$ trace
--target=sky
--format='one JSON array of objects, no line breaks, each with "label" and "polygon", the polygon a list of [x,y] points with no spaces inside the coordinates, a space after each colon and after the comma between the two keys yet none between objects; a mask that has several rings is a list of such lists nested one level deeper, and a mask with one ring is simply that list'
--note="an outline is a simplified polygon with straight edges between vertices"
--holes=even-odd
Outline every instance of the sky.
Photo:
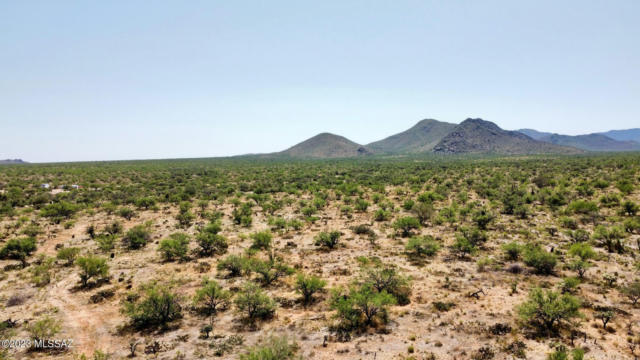
[{"label": "sky", "polygon": [[640,126],[640,1],[453,0],[249,1],[139,1],[18,1],[0,0],[0,158],[20,158],[32,162],[205,157],[280,151],[320,132],[337,133],[363,145],[404,130],[425,118],[458,123],[469,117],[481,117],[507,129],[530,128],[572,135]]}]

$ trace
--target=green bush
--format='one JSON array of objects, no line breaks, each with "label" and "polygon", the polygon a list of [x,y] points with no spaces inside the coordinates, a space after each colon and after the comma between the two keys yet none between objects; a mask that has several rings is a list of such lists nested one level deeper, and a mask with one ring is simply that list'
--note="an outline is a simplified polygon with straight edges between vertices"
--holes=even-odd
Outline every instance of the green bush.
[{"label": "green bush", "polygon": [[334,289],[330,303],[331,307],[337,311],[336,315],[339,321],[339,324],[336,330],[340,332],[349,332],[355,330],[361,330],[378,323],[383,324],[387,322],[387,310],[390,305],[394,305],[396,301],[394,297],[385,291],[381,292],[376,291],[373,286],[365,284],[359,287],[351,287],[347,295],[340,289]]},{"label": "green bush", "polygon": [[434,210],[433,206],[429,203],[418,202],[413,205],[411,209],[412,212],[417,218],[421,224],[424,224],[432,218],[434,214]]},{"label": "green bush", "polygon": [[474,213],[472,217],[473,222],[475,222],[479,229],[484,230],[488,227],[487,226],[495,220],[496,216],[487,209],[486,208],[482,208],[474,212]]},{"label": "green bush", "polygon": [[552,274],[557,263],[555,255],[544,250],[538,245],[530,245],[525,247],[523,258],[526,265],[533,267],[535,271],[539,274],[547,275]]},{"label": "green bush", "polygon": [[123,244],[128,248],[133,250],[143,248],[149,242],[151,238],[151,234],[148,228],[144,225],[137,225],[132,228],[128,231],[123,238]]},{"label": "green bush", "polygon": [[167,238],[160,241],[159,245],[158,250],[165,261],[172,261],[177,259],[183,261],[188,258],[188,247],[190,240],[189,236],[184,233],[173,233]]},{"label": "green bush", "polygon": [[251,248],[255,249],[262,250],[270,250],[272,246],[272,242],[273,236],[270,231],[266,230],[266,231],[257,232],[250,235],[253,241]]},{"label": "green bush", "polygon": [[11,239],[7,241],[0,251],[0,259],[4,259],[19,260],[23,268],[27,266],[27,259],[36,249],[36,239],[33,237],[23,237],[21,238],[17,238]]},{"label": "green bush", "polygon": [[250,269],[261,276],[260,280],[263,285],[266,286],[270,285],[282,277],[293,274],[294,270],[290,267],[280,261],[273,260],[269,260],[265,261],[257,259],[253,259],[249,263]]},{"label": "green bush", "polygon": [[389,220],[391,217],[391,211],[382,209],[379,209],[375,211],[374,216],[374,220],[380,222]]},{"label": "green bush", "polygon": [[518,260],[523,250],[523,246],[519,243],[514,241],[506,244],[502,245],[502,248],[504,252],[507,259],[511,261],[515,261]]},{"label": "green bush", "polygon": [[315,242],[313,243],[317,246],[322,247],[329,249],[334,249],[338,244],[341,234],[339,231],[333,231],[329,232],[321,232],[314,238]]},{"label": "green bush", "polygon": [[536,288],[529,293],[528,300],[520,305],[516,309],[520,318],[526,326],[531,326],[548,333],[553,333],[560,327],[564,325],[569,325],[573,319],[583,317],[579,310],[581,305],[579,299],[567,294],[560,294],[551,290],[543,291],[542,289]]},{"label": "green bush", "polygon": [[237,309],[241,314],[244,314],[246,320],[253,322],[259,319],[266,319],[270,318],[275,314],[276,304],[259,286],[251,282],[247,282],[243,287],[239,293],[237,294],[234,302]]},{"label": "green bush", "polygon": [[65,247],[58,250],[56,256],[57,260],[65,261],[65,265],[68,266],[72,266],[75,261],[80,251],[80,248],[74,247]]},{"label": "green bush", "polygon": [[88,255],[84,257],[79,257],[76,261],[77,266],[80,268],[80,277],[82,286],[85,287],[88,285],[89,280],[96,278],[98,281],[108,276],[108,268],[107,259],[99,257],[92,255]]},{"label": "green bush", "polygon": [[95,241],[101,251],[106,252],[110,251],[114,249],[115,245],[116,238],[115,235],[105,234],[101,234],[97,236],[96,235]]},{"label": "green bush", "polygon": [[410,302],[411,286],[409,279],[399,273],[396,267],[391,265],[382,265],[380,266],[374,266],[365,270],[361,280],[362,286],[371,286],[378,292],[385,292],[391,295],[395,298],[395,303],[401,305],[405,305]]},{"label": "green bush", "polygon": [[598,225],[595,230],[592,236],[593,240],[598,240],[603,247],[607,248],[608,252],[612,253],[613,252],[624,253],[624,245],[622,240],[624,239],[626,235],[624,229],[619,226],[606,227],[603,225]]},{"label": "green bush", "polygon": [[313,295],[317,292],[322,291],[326,285],[326,281],[318,277],[313,275],[309,275],[299,274],[296,279],[296,291],[302,295],[304,304],[307,305],[313,301]]},{"label": "green bush", "polygon": [[414,229],[419,229],[421,225],[419,220],[414,217],[406,216],[408,217],[402,217],[396,220],[393,225],[394,229],[400,232],[402,237],[409,237]]},{"label": "green bush", "polygon": [[51,218],[54,223],[59,224],[62,220],[71,218],[79,209],[79,206],[65,201],[60,201],[45,206],[40,210],[40,215],[44,217]]},{"label": "green bush", "polygon": [[290,342],[287,337],[271,337],[266,343],[250,349],[248,353],[240,355],[240,360],[284,360],[293,359],[298,349],[298,345],[294,342]]},{"label": "green bush", "polygon": [[219,234],[221,227],[220,223],[216,221],[209,224],[197,234],[196,241],[198,243],[200,256],[211,256],[216,254],[218,255],[226,253],[228,246],[226,238]]},{"label": "green bush", "polygon": [[583,200],[577,200],[572,202],[568,205],[567,210],[569,213],[586,215],[590,214],[594,214],[599,212],[598,205],[594,202]]},{"label": "green bush", "polygon": [[231,297],[231,293],[223,289],[216,281],[204,278],[200,287],[196,292],[193,298],[193,302],[198,311],[206,315],[214,315],[219,311],[225,309],[228,305]]},{"label": "green bush", "polygon": [[237,277],[242,275],[250,270],[250,264],[248,259],[242,256],[234,255],[229,255],[224,259],[217,263],[217,267],[218,271],[228,271],[227,277]]},{"label": "green bush", "polygon": [[409,254],[416,257],[431,256],[436,254],[440,248],[440,244],[430,235],[425,235],[427,236],[415,237],[410,238],[405,246],[405,251]]},{"label": "green bush", "polygon": [[27,329],[31,336],[34,341],[49,340],[54,340],[55,336],[59,333],[62,327],[60,321],[48,315],[43,318],[29,324]]},{"label": "green bush", "polygon": [[180,298],[167,287],[155,284],[151,284],[142,287],[143,296],[139,299],[133,298],[129,301],[125,302],[123,309],[123,313],[129,317],[133,326],[138,329],[145,329],[158,327],[165,328],[169,323],[182,318],[182,307],[180,303]]}]

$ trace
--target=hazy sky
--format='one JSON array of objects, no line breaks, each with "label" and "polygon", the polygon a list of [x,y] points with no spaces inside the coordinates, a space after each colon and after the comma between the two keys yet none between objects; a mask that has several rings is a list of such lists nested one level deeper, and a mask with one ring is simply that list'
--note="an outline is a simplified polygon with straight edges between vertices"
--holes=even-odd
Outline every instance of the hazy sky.
[{"label": "hazy sky", "polygon": [[22,158],[28,161],[54,161],[217,156],[281,150],[321,131],[333,132],[364,144],[404,130],[424,117],[459,123],[467,117],[482,117],[508,129],[531,127],[541,130],[573,134],[640,126],[640,1],[539,1],[424,1],[341,1],[246,1],[240,0],[218,1],[0,1],[0,158]]}]

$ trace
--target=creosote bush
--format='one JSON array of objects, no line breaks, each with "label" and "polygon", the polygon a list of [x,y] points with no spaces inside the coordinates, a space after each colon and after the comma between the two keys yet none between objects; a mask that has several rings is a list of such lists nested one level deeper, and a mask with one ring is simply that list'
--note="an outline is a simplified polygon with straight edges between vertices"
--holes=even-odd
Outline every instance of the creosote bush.
[{"label": "creosote bush", "polygon": [[169,237],[164,239],[160,241],[158,249],[164,261],[171,261],[178,260],[183,261],[188,258],[188,248],[190,240],[189,234],[181,233],[172,233]]},{"label": "creosote bush", "polygon": [[298,274],[296,281],[296,291],[302,295],[304,304],[307,305],[313,302],[313,295],[318,292],[323,291],[326,285],[326,281],[321,279],[317,276],[312,275]]},{"label": "creosote bush", "polygon": [[107,263],[107,259],[100,257],[92,255],[88,255],[83,257],[79,257],[76,261],[77,266],[80,268],[80,277],[81,283],[83,287],[87,287],[91,279],[96,279],[97,282],[107,277],[109,268]]},{"label": "creosote bush", "polygon": [[243,285],[241,290],[235,297],[234,303],[238,312],[244,316],[245,320],[252,323],[262,318],[262,320],[271,318],[275,314],[276,308],[275,301],[270,298],[259,286],[252,282],[248,282]]},{"label": "creosote bush", "polygon": [[517,307],[517,312],[520,318],[526,326],[534,327],[548,334],[555,333],[561,326],[570,325],[572,320],[578,318],[583,316],[579,311],[581,304],[577,298],[567,294],[562,294],[549,290],[544,290],[536,288],[529,293],[528,300]]},{"label": "creosote bush", "polygon": [[329,232],[320,232],[315,238],[315,245],[321,247],[331,250],[335,248],[338,244],[341,234],[339,231],[333,231]]},{"label": "creosote bush", "polygon": [[150,241],[151,237],[151,233],[146,225],[137,225],[127,231],[125,235],[122,240],[125,247],[132,250],[143,248]]},{"label": "creosote bush", "polygon": [[132,297],[124,304],[123,313],[129,317],[131,321],[131,325],[138,329],[158,328],[165,328],[172,322],[182,318],[182,308],[179,296],[171,291],[169,287],[162,285],[151,283],[141,287],[142,296],[138,299],[136,295]]}]

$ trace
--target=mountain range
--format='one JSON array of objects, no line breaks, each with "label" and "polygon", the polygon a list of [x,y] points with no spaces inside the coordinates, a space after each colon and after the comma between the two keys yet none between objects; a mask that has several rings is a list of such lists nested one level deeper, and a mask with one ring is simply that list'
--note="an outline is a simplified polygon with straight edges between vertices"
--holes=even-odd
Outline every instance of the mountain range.
[{"label": "mountain range", "polygon": [[375,155],[399,155],[431,153],[436,154],[486,154],[509,155],[550,154],[574,154],[598,151],[640,151],[640,129],[618,130],[602,133],[572,136],[543,132],[532,129],[522,129],[514,131],[505,130],[490,121],[469,118],[458,124],[449,123],[431,119],[421,120],[411,128],[378,141],[362,145],[341,136],[329,133],[321,133],[281,152],[263,155],[272,157],[311,158],[317,159],[361,157]]},{"label": "mountain range", "polygon": [[27,164],[27,162],[26,162],[21,159],[3,159],[5,160],[0,160],[0,165],[21,164]]}]

